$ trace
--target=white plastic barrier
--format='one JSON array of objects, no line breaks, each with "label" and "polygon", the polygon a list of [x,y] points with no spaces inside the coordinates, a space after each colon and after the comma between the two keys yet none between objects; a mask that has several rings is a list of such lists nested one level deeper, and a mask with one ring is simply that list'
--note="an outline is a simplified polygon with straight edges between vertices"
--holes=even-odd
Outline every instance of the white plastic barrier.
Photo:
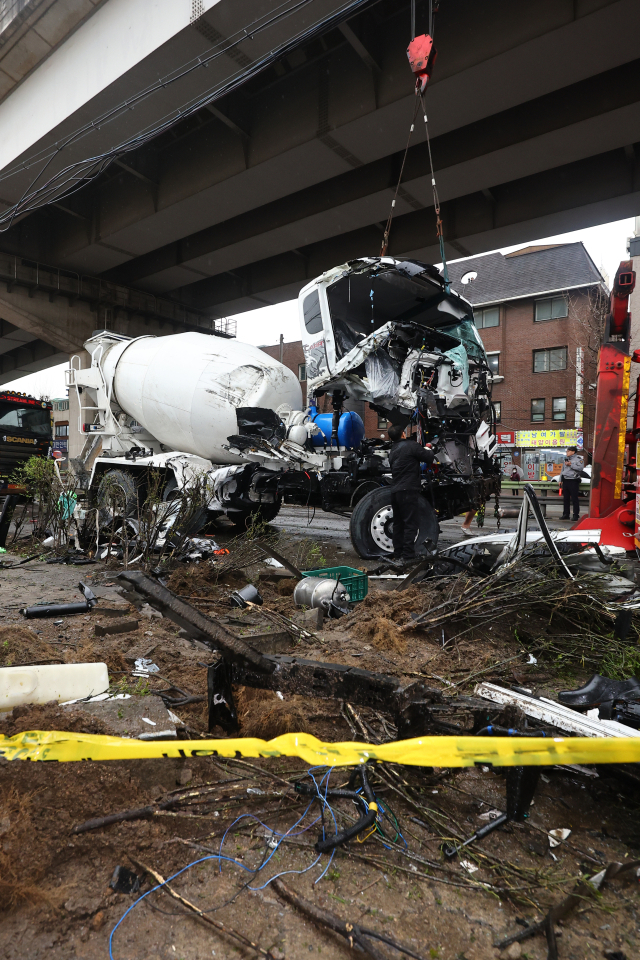
[{"label": "white plastic barrier", "polygon": [[20,666],[0,668],[0,714],[22,704],[42,704],[52,701],[62,702],[75,699],[82,699],[105,692],[109,685],[108,671],[106,663],[81,663],[27,666]]}]

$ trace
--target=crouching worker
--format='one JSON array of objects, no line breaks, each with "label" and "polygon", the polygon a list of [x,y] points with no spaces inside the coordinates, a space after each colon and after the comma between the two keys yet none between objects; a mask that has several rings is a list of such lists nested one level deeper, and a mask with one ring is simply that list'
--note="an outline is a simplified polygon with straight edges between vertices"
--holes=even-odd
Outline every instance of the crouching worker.
[{"label": "crouching worker", "polygon": [[388,435],[392,442],[389,458],[393,481],[392,494],[393,520],[393,555],[395,559],[407,562],[415,559],[416,540],[419,528],[419,499],[421,495],[421,480],[420,463],[431,465],[435,456],[429,446],[422,447],[412,438],[407,438],[403,429],[398,425],[391,425],[388,430]]}]

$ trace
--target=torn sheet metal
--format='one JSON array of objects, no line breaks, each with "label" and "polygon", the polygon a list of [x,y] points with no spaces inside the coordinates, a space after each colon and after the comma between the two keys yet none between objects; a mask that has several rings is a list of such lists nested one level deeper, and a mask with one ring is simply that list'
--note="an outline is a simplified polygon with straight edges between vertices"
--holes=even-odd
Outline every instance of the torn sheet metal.
[{"label": "torn sheet metal", "polygon": [[564,731],[586,737],[640,737],[640,731],[611,720],[601,720],[585,716],[568,707],[542,697],[536,698],[526,696],[490,683],[479,683],[474,690],[475,695],[501,705],[508,705],[517,707],[527,716]]}]

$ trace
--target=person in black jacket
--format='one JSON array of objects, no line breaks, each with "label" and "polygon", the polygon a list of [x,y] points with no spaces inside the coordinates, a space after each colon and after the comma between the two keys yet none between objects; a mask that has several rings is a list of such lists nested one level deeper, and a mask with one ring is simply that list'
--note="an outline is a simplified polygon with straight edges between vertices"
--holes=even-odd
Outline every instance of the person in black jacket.
[{"label": "person in black jacket", "polygon": [[415,559],[415,549],[419,526],[419,497],[421,493],[420,463],[431,464],[435,456],[429,447],[422,447],[412,438],[406,438],[404,431],[399,425],[391,425],[388,430],[388,434],[393,443],[389,455],[389,461],[392,473],[393,541],[394,559],[409,561]]}]

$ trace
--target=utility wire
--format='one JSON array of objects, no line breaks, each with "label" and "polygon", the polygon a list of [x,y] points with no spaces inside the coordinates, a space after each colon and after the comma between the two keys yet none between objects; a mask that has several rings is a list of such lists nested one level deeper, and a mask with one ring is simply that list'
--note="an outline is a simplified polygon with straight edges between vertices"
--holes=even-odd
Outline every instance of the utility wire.
[{"label": "utility wire", "polygon": [[45,164],[24,191],[18,201],[0,214],[0,233],[8,230],[18,216],[23,216],[49,203],[67,198],[100,176],[115,159],[137,149],[203,107],[228,94],[302,43],[350,18],[357,11],[380,0],[350,0],[329,16],[321,18],[253,63],[249,67],[212,88],[206,93],[172,111],[159,122],[104,152],[67,165],[38,187],[37,185],[53,161],[66,148],[92,133],[98,131],[125,112],[133,109],[152,95],[174,84],[226,54],[247,38],[256,36],[311,4],[315,0],[298,0],[293,4],[288,0],[267,20],[257,20],[235,33],[232,38],[213,48],[213,52],[189,62],[81,127],[47,150],[33,156],[0,176],[0,182],[25,171],[39,163]]}]

